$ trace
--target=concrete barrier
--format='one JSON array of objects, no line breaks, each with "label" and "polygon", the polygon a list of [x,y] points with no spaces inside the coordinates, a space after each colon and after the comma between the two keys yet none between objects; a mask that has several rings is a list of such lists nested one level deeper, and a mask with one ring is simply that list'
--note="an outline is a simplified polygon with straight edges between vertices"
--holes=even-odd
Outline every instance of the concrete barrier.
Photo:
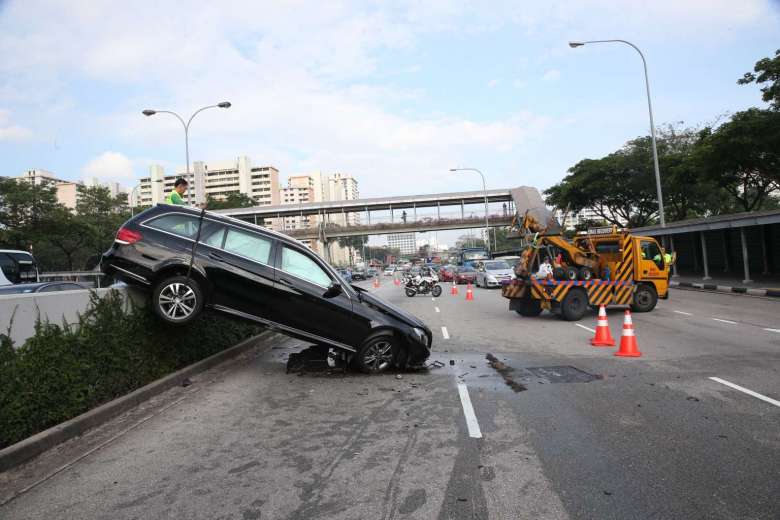
[{"label": "concrete barrier", "polygon": [[142,305],[145,301],[145,295],[132,288],[123,285],[113,288],[108,288],[91,290],[77,290],[32,294],[6,295],[0,296],[0,333],[9,334],[16,348],[20,347],[27,339],[35,334],[35,323],[38,318],[51,323],[60,324],[64,322],[71,324],[77,323],[79,314],[84,312],[89,306],[91,292],[95,292],[102,297],[110,290],[117,290],[125,297],[129,297],[135,302]]}]

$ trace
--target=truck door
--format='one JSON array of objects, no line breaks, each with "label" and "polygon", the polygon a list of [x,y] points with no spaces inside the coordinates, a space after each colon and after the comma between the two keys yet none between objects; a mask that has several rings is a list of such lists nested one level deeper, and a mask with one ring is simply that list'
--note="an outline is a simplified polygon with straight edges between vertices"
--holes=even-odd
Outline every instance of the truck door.
[{"label": "truck door", "polygon": [[639,239],[639,248],[638,271],[640,279],[645,280],[667,280],[667,266],[665,265],[662,252],[656,241],[651,239]]}]

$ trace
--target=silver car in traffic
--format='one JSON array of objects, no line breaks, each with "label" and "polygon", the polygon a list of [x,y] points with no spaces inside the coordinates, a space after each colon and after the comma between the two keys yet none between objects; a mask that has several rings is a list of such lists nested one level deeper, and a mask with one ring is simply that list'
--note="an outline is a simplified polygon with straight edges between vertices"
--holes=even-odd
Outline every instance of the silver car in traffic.
[{"label": "silver car in traffic", "polygon": [[510,280],[513,275],[512,269],[506,261],[502,260],[488,260],[480,263],[477,267],[476,285],[487,288],[490,287],[500,287],[502,282]]}]

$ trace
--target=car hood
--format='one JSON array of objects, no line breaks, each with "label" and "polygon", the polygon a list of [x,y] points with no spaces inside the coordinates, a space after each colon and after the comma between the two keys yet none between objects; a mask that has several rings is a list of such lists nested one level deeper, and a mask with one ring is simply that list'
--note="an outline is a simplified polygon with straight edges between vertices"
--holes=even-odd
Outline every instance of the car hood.
[{"label": "car hood", "polygon": [[359,293],[362,304],[370,307],[382,313],[390,315],[406,323],[411,326],[428,330],[428,327],[417,317],[392,304],[373,295],[364,289],[355,285],[351,286]]},{"label": "car hood", "polygon": [[488,274],[494,276],[511,276],[514,272],[510,269],[502,269],[498,270],[486,270],[486,274]]}]

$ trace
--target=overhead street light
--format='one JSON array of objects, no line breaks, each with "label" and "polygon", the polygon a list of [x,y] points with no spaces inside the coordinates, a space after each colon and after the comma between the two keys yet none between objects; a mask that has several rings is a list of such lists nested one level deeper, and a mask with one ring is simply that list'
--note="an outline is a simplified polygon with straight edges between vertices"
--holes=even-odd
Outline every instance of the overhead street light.
[{"label": "overhead street light", "polygon": [[485,205],[485,242],[488,250],[490,250],[489,230],[488,209],[488,197],[487,195],[485,178],[482,172],[475,168],[452,168],[448,171],[452,172],[465,171],[470,171],[477,172],[481,176],[483,185],[483,189]]},{"label": "overhead street light", "polygon": [[[215,105],[211,105],[203,107],[195,111],[185,123],[183,118],[173,111],[146,109],[142,111],[142,114],[148,117],[160,113],[165,113],[173,115],[182,123],[185,134],[186,175],[188,180],[190,176],[190,171],[189,148],[188,137],[189,127],[192,121],[197,114],[207,109],[214,108],[229,108],[233,105],[226,100]],[[188,198],[191,206],[192,200],[192,190],[188,190]]]},{"label": "overhead street light", "polygon": [[601,40],[578,42],[573,41],[569,43],[569,47],[574,48],[582,47],[587,44],[604,43],[621,43],[631,46],[638,53],[642,60],[645,78],[647,99],[650,123],[652,142],[652,148],[655,174],[659,209],[659,218],[661,226],[665,228],[665,221],[659,165],[656,140],[656,134],[653,115],[651,100],[649,80],[646,61],[645,57],[639,48],[629,41],[618,39]]}]

